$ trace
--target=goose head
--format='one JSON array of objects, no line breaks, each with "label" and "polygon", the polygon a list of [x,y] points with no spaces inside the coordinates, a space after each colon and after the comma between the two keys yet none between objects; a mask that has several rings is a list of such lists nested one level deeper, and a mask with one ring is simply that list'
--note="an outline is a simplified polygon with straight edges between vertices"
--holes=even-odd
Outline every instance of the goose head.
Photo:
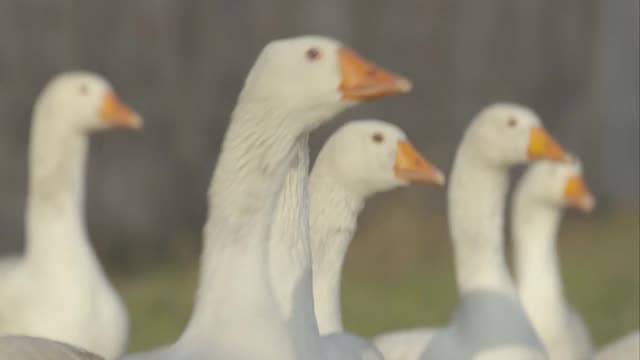
[{"label": "goose head", "polygon": [[[319,36],[303,36],[270,42],[262,51],[247,78],[240,99],[249,98],[253,101],[271,102],[291,112],[314,114],[311,118],[329,118],[346,108],[356,103],[398,93],[405,93],[411,90],[411,84],[408,80],[366,60],[359,55],[336,40]],[[298,121],[305,121],[304,116]],[[319,124],[311,122],[311,126]]]},{"label": "goose head", "polygon": [[36,116],[41,115],[49,121],[65,121],[64,125],[84,131],[91,131],[113,127],[140,128],[142,124],[142,118],[132,109],[121,101],[107,80],[96,74],[85,72],[70,72],[61,74],[50,80],[41,93],[36,105]]},{"label": "goose head", "polygon": [[387,191],[413,183],[434,183],[440,185],[444,184],[445,178],[441,171],[431,164],[409,141],[405,133],[395,125],[379,120],[360,120],[350,122],[344,125],[331,136],[322,149],[319,161],[325,164],[333,180],[346,189],[366,197],[378,192]]},{"label": "goose head", "polygon": [[490,164],[496,167],[505,168],[532,160],[545,159],[556,161],[568,161],[569,157],[555,139],[545,130],[540,119],[531,109],[515,104],[494,104],[481,111],[473,121],[466,135],[466,141],[473,144],[473,156],[480,156],[486,164]]},{"label": "goose head", "polygon": [[560,163],[548,161],[539,161],[531,165],[523,177],[521,188],[527,189],[528,201],[557,208],[561,208],[566,206],[575,208],[585,212],[591,212],[595,206],[595,199],[584,180],[581,163],[575,158],[572,162]]}]

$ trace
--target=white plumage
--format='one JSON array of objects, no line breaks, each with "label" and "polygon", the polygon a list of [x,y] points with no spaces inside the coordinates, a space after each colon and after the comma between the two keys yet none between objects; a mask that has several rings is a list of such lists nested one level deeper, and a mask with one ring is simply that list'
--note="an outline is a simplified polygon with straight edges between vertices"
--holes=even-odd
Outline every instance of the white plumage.
[{"label": "white plumage", "polygon": [[0,338],[0,359],[5,360],[105,360],[103,358],[79,348],[63,343],[48,339],[24,336],[4,336]]},{"label": "white plumage", "polygon": [[[269,251],[274,242],[304,249],[304,240],[308,241],[308,222],[305,212],[294,212],[292,218],[275,215],[280,211],[287,213],[287,208],[302,209],[305,205],[299,193],[306,191],[306,170],[302,171],[308,133],[357,101],[409,90],[408,82],[366,62],[334,40],[315,36],[306,36],[272,42],[265,47],[248,76],[231,119],[209,190],[209,215],[204,231],[204,246],[197,299],[189,324],[180,339],[173,345],[153,352],[133,355],[126,359],[169,359],[173,360],[226,359],[271,359],[275,360],[323,358],[317,327],[313,318],[312,287],[303,280],[310,277],[308,266],[292,266],[291,261],[304,260],[296,251]],[[297,174],[303,174],[302,178],[288,186],[290,174],[295,179]]]},{"label": "white plumage", "polygon": [[561,163],[546,161],[540,161],[531,165],[516,188],[513,200],[512,225],[518,291],[523,305],[533,325],[544,344],[550,359],[566,360],[591,358],[593,349],[588,328],[582,318],[568,303],[565,297],[556,247],[558,231],[564,208],[569,205],[589,211],[594,207],[594,201],[583,180],[581,167],[578,162],[568,163]]},{"label": "white plumage", "polygon": [[108,359],[114,359],[124,351],[127,342],[128,324],[126,309],[106,277],[90,244],[86,228],[84,210],[85,167],[90,131],[116,126],[141,127],[141,120],[138,115],[119,101],[107,81],[95,74],[75,72],[59,75],[49,82],[38,98],[33,115],[29,164],[29,181],[26,218],[26,251],[23,257],[9,259],[0,264],[0,334],[14,334],[44,337],[76,345],[101,355]]},{"label": "white plumage", "polygon": [[626,335],[621,338],[616,340],[609,344],[608,344],[598,351],[594,359],[597,360],[635,360],[640,358],[640,331],[637,330]]}]

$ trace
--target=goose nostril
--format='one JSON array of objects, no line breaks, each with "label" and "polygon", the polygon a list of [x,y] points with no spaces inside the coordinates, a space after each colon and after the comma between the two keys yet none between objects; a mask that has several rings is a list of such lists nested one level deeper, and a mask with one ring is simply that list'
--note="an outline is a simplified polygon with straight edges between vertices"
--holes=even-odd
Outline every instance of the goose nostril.
[{"label": "goose nostril", "polygon": [[375,76],[377,74],[377,70],[375,68],[371,68],[367,70],[367,75],[371,76]]}]

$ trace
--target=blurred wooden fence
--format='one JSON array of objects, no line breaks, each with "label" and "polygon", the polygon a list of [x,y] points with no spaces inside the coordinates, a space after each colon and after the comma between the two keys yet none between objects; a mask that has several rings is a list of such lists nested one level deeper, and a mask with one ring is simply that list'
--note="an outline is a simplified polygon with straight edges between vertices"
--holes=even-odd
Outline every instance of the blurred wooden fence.
[{"label": "blurred wooden fence", "polygon": [[[57,71],[79,68],[93,69],[109,77],[121,94],[147,118],[143,133],[118,132],[95,135],[90,165],[88,207],[92,235],[99,244],[113,244],[111,254],[152,245],[155,250],[167,249],[168,244],[187,240],[197,242],[205,214],[206,189],[229,114],[246,73],[261,47],[271,39],[307,33],[317,33],[337,37],[372,59],[415,80],[415,90],[409,95],[364,105],[341,116],[342,120],[359,117],[378,117],[399,123],[432,159],[448,171],[457,141],[471,116],[483,106],[495,100],[519,101],[534,107],[557,136],[584,159],[588,177],[600,197],[613,208],[638,205],[639,57],[638,0],[420,0],[409,1],[273,0],[215,1],[203,0],[0,0],[0,249],[17,248],[21,242],[26,178],[26,160],[31,107],[38,90]],[[338,123],[320,129],[313,139],[314,151]]]}]

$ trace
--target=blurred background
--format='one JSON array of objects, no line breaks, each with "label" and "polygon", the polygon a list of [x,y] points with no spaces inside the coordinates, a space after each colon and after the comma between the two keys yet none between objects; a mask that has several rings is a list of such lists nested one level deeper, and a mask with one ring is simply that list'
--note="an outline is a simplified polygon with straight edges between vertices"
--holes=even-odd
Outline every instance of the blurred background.
[{"label": "blurred background", "polygon": [[[143,132],[114,131],[96,134],[92,140],[87,207],[90,234],[101,260],[127,302],[132,318],[131,350],[139,350],[171,341],[180,333],[189,315],[196,283],[201,230],[206,214],[205,194],[231,110],[247,72],[262,47],[272,39],[310,33],[337,37],[369,58],[414,80],[413,93],[362,105],[312,134],[312,157],[332,131],[346,120],[367,117],[381,118],[399,124],[426,155],[448,173],[460,135],[474,114],[493,101],[515,101],[534,107],[556,138],[583,159],[589,183],[600,203],[592,215],[569,213],[561,231],[560,251],[569,299],[585,316],[598,345],[638,327],[639,308],[639,9],[639,0],[416,0],[412,1],[274,0],[128,0],[96,1],[0,0],[0,254],[22,251],[23,241],[23,215],[26,195],[28,135],[33,101],[47,80],[60,71],[82,68],[98,72],[110,79],[123,98],[146,117]],[[445,191],[441,188],[416,186],[373,197],[360,217],[360,227],[348,254],[344,287],[344,311],[348,329],[366,336],[401,327],[444,324],[456,302],[450,244],[445,218]]]}]

